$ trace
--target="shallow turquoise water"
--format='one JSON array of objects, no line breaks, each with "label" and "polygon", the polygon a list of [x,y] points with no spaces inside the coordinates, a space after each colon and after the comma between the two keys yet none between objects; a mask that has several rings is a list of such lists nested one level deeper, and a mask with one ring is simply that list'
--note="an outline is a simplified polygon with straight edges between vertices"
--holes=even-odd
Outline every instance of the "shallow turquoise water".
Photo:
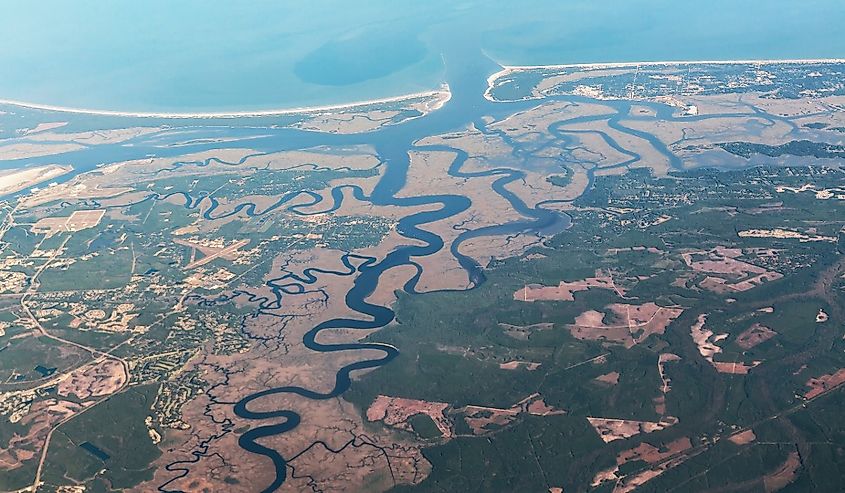
[{"label": "shallow turquoise water", "polygon": [[755,0],[709,0],[705,2],[657,0],[418,1],[402,0],[344,0],[223,2],[150,0],[143,2],[115,0],[109,2],[46,0],[39,2],[5,3],[0,34],[0,98],[66,106],[129,111],[235,111],[329,104],[391,96],[433,88],[444,80],[444,45],[469,42],[500,63],[539,64],[629,60],[845,57],[845,38],[840,31],[845,22],[845,4],[840,0]]}]

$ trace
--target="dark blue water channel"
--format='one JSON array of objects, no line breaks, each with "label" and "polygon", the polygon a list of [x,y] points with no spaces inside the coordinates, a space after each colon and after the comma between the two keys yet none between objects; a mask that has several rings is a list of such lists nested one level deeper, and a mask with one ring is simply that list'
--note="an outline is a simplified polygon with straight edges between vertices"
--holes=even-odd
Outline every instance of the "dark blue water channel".
[{"label": "dark blue water channel", "polygon": [[[467,272],[473,289],[485,281],[482,265],[457,251],[461,244],[471,238],[526,233],[553,235],[565,230],[570,223],[567,216],[542,208],[545,202],[531,208],[506,188],[506,184],[524,178],[525,172],[507,166],[478,172],[463,172],[462,167],[468,156],[464,151],[444,146],[420,146],[415,143],[425,137],[463,129],[472,123],[484,133],[491,133],[482,117],[491,116],[497,120],[536,105],[536,101],[492,102],[482,97],[488,85],[485,77],[499,68],[482,54],[476,42],[457,40],[453,40],[442,48],[453,98],[441,109],[418,119],[359,135],[337,135],[292,129],[242,126],[206,127],[184,131],[163,130],[122,144],[93,146],[61,156],[75,165],[75,174],[90,170],[102,163],[139,159],[149,155],[170,157],[227,147],[230,143],[198,139],[192,144],[167,147],[168,143],[184,142],[187,134],[249,138],[248,145],[260,154],[320,146],[372,145],[385,167],[382,177],[369,197],[357,186],[345,185],[331,189],[333,204],[321,212],[332,211],[341,206],[344,188],[350,188],[357,199],[384,206],[414,207],[427,205],[437,207],[405,216],[398,222],[397,231],[406,238],[417,240],[419,244],[398,247],[381,260],[347,254],[342,259],[346,270],[331,272],[308,268],[302,276],[290,274],[267,282],[276,299],[260,299],[260,309],[268,313],[281,307],[284,296],[302,294],[323,274],[355,276],[353,285],[344,298],[347,306],[366,319],[335,318],[317,325],[305,334],[303,344],[311,350],[324,353],[366,350],[380,352],[380,357],[359,360],[338,370],[332,390],[320,392],[297,386],[274,387],[246,396],[234,405],[235,415],[259,423],[239,436],[239,444],[246,451],[266,457],[275,467],[275,479],[264,491],[274,491],[285,482],[287,471],[286,459],[280,453],[259,443],[263,439],[290,431],[300,423],[302,417],[288,409],[257,410],[254,403],[267,397],[288,394],[319,400],[337,397],[350,388],[352,372],[384,366],[399,354],[398,348],[378,343],[325,344],[316,341],[321,331],[337,329],[372,329],[384,327],[394,319],[393,310],[364,301],[374,292],[383,273],[393,267],[410,265],[416,267],[417,273],[403,288],[413,295],[423,270],[415,259],[435,254],[444,247],[444,240],[421,226],[454,216],[472,207],[471,199],[460,195],[436,194],[403,198],[395,196],[405,184],[412,150],[449,151],[456,156],[448,172],[456,177],[494,176],[493,191],[508,201],[525,219],[463,232],[452,243],[450,250]],[[183,197],[185,208],[196,209],[205,200],[208,205],[203,213],[205,218],[212,219],[242,213],[254,218],[282,208],[298,214],[321,201],[321,197],[309,190],[290,192],[268,208],[259,211],[255,203],[244,202],[225,212],[218,212],[218,202],[207,194],[191,195],[183,190],[174,193]],[[580,131],[566,130],[563,124],[603,120],[614,130],[645,139],[675,167],[680,167],[680,160],[658,139],[649,133],[624,127],[620,119],[637,120],[631,113],[631,103],[622,101],[602,101],[615,110],[616,114],[575,118],[552,125],[548,131],[559,141],[573,138]],[[618,166],[628,166],[641,161],[644,157],[622,147],[607,132],[591,131],[600,135],[609,145],[630,158]],[[656,110],[658,119],[673,120],[673,108],[660,104],[638,103]],[[167,469],[186,475],[191,462],[195,462],[205,452],[197,451],[193,461],[169,464]],[[27,160],[29,164],[47,164],[55,161],[55,156]],[[303,194],[310,196],[309,203],[292,206],[287,204]],[[515,161],[521,146],[500,134],[515,150]],[[725,116],[712,116],[686,117],[686,121]],[[568,101],[587,102],[585,98],[566,97]],[[152,195],[144,200],[159,200],[165,196]],[[162,491],[171,491],[167,483],[158,488]],[[203,166],[216,158],[190,165]],[[224,299],[202,301],[210,305]],[[245,159],[225,165],[242,165]]]}]

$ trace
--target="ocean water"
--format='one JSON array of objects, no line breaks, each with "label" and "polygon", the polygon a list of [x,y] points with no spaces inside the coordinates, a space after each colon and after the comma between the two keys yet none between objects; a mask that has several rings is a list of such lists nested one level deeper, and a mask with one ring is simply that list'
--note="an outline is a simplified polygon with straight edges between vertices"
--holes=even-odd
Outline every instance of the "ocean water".
[{"label": "ocean water", "polygon": [[[103,110],[195,112],[276,109],[340,103],[400,95],[435,88],[445,80],[448,67],[469,62],[460,57],[484,56],[505,64],[545,64],[678,59],[845,58],[845,3],[840,0],[719,0],[697,1],[643,0],[464,0],[287,0],[240,2],[210,2],[198,0],[94,1],[43,0],[39,2],[3,2],[3,28],[0,32],[0,99]],[[466,49],[454,50],[456,44],[466,45]]]}]

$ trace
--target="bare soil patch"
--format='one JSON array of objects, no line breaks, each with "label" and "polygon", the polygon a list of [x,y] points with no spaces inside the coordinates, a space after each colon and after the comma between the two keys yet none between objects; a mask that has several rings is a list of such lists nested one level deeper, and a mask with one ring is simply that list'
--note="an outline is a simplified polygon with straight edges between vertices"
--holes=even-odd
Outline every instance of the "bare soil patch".
[{"label": "bare soil patch", "polygon": [[366,411],[368,421],[381,421],[389,426],[413,432],[412,426],[406,421],[411,417],[418,414],[424,414],[430,417],[444,437],[449,437],[453,435],[451,423],[443,412],[450,406],[445,403],[432,402],[379,395]]},{"label": "bare soil patch", "polygon": [[583,313],[577,317],[575,323],[568,326],[573,336],[582,340],[595,340],[621,344],[629,348],[645,340],[652,334],[663,334],[670,323],[682,314],[683,309],[671,307],[661,307],[652,302],[641,305],[624,304],[620,303],[609,305],[604,312],[592,310]]},{"label": "bare soil patch", "polygon": [[72,372],[58,384],[57,394],[63,397],[75,395],[80,399],[86,399],[108,395],[113,393],[120,389],[127,382],[127,376],[121,363],[110,359],[103,361],[95,361]]},{"label": "bare soil patch", "polygon": [[745,445],[753,442],[756,438],[756,436],[752,429],[748,429],[737,433],[728,437],[728,440],[738,446]]},{"label": "bare soil patch", "polygon": [[588,278],[583,280],[570,282],[561,281],[558,286],[546,286],[534,284],[525,285],[523,289],[517,290],[513,295],[514,300],[527,302],[542,301],[574,301],[574,293],[587,290],[591,288],[612,290],[616,292],[620,297],[624,297],[625,291],[616,286],[612,277],[608,274],[597,272],[596,277]]},{"label": "bare soil patch", "polygon": [[544,416],[566,414],[565,410],[555,408],[546,404],[541,394],[535,393],[518,402],[509,408],[498,408],[486,406],[476,406],[472,405],[453,410],[455,414],[461,415],[474,434],[479,436],[493,433],[515,422],[525,414]]},{"label": "bare soil patch", "polygon": [[524,361],[518,361],[515,360],[499,364],[499,368],[505,370],[517,370],[524,369],[529,371],[533,371],[540,367],[540,363]]},{"label": "bare soil patch", "polygon": [[758,324],[754,324],[748,329],[741,333],[736,340],[737,345],[746,350],[756,346],[774,337],[777,333],[767,327]]},{"label": "bare soil patch", "polygon": [[819,396],[845,383],[845,369],[841,369],[834,373],[823,375],[819,377],[809,379],[806,383],[807,386],[811,389],[804,394],[805,399],[811,399]]},{"label": "bare soil patch", "polygon": [[789,455],[785,462],[779,466],[779,468],[763,477],[764,488],[767,493],[775,492],[785,487],[794,481],[801,466],[800,458],[797,451],[793,451]]},{"label": "bare soil patch", "polygon": [[721,362],[715,361],[714,356],[722,352],[722,348],[715,343],[728,339],[729,334],[725,333],[716,334],[710,329],[705,327],[706,321],[706,314],[700,314],[696,322],[690,327],[691,335],[702,357],[706,360],[720,373],[744,375],[749,373],[750,370],[762,363],[762,361],[755,361],[749,364],[741,362]]},{"label": "bare soil patch", "polygon": [[50,217],[40,219],[31,226],[30,230],[35,233],[46,234],[48,237],[61,232],[75,232],[90,228],[97,226],[105,214],[105,209],[100,209],[96,210],[86,210],[74,211],[70,216],[64,217]]},{"label": "bare soil patch", "polygon": [[620,375],[619,372],[614,371],[609,373],[598,376],[593,380],[606,384],[613,385],[617,385],[619,380]]},{"label": "bare soil patch", "polygon": [[716,274],[720,276],[709,275],[699,283],[699,287],[721,294],[726,293],[747,291],[764,283],[774,281],[784,277],[780,273],[768,270],[762,267],[738,259],[744,253],[740,249],[718,246],[708,251],[688,252],[681,254],[685,264],[694,271],[712,274]]},{"label": "bare soil patch", "polygon": [[671,426],[677,423],[677,419],[672,417],[667,417],[658,422],[641,421],[620,419],[592,417],[586,417],[590,424],[595,429],[599,436],[606,444],[616,440],[629,438],[642,433],[650,433],[662,430]]}]

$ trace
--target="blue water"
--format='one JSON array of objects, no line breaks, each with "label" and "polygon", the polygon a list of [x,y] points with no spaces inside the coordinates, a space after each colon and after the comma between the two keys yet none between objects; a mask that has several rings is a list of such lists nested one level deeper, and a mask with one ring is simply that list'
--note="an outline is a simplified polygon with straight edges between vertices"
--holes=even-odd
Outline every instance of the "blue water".
[{"label": "blue water", "polygon": [[111,456],[98,447],[91,443],[86,441],[78,446],[96,457],[102,461],[107,461]]},{"label": "blue water", "polygon": [[538,0],[533,2],[428,0],[343,0],[223,2],[150,0],[78,1],[46,0],[38,2],[7,2],[2,9],[3,28],[0,32],[0,98],[76,107],[130,111],[237,111],[338,103],[397,95],[438,87],[448,69],[441,55],[445,48],[468,39],[496,61],[512,64],[538,64],[636,60],[845,57],[845,38],[840,31],[845,22],[845,4],[839,0],[795,0],[681,2],[666,0]]}]

